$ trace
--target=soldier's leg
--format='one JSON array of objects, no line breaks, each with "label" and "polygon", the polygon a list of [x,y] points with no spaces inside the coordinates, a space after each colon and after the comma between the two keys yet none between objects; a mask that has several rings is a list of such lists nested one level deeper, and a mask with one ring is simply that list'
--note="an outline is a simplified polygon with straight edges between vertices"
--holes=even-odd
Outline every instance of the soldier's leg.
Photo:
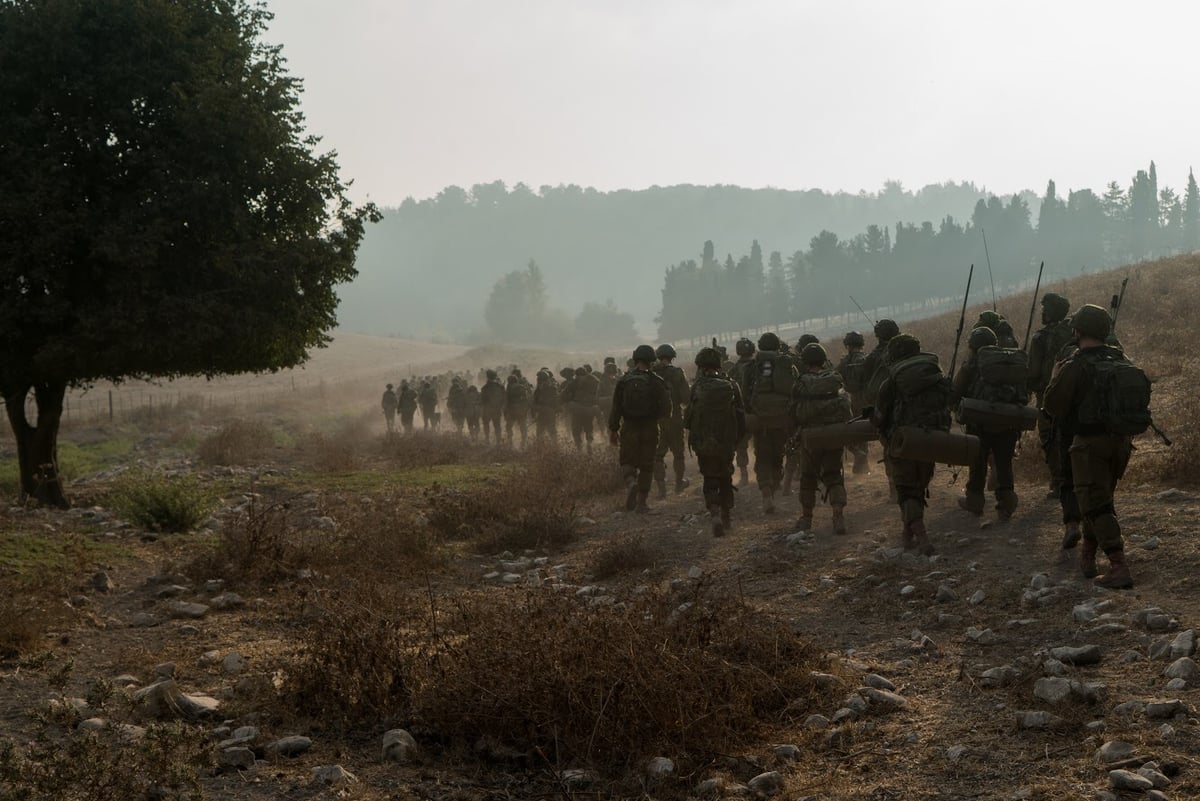
[{"label": "soldier's leg", "polygon": [[1017,442],[1020,436],[1019,432],[1000,432],[992,436],[992,452],[995,466],[996,506],[998,517],[1002,520],[1010,519],[1018,507],[1018,497],[1015,491],[1015,484],[1013,462]]},{"label": "soldier's leg", "polygon": [[[1062,470],[1062,459],[1060,455],[1055,428],[1051,420],[1045,414],[1039,414],[1036,430],[1043,453],[1049,476],[1048,498],[1056,498],[1060,496],[1063,479]],[[1041,408],[1042,403],[1040,395],[1037,400],[1038,407]]]},{"label": "soldier's leg", "polygon": [[573,409],[570,413],[571,429],[572,440],[575,446],[577,451],[582,449],[583,443],[583,436],[582,438],[583,428],[578,411]]},{"label": "soldier's leg", "polygon": [[646,502],[651,488],[654,474],[656,450],[659,438],[658,426],[651,424],[638,432],[637,441],[638,489],[638,503],[637,510],[643,512],[649,511]]},{"label": "soldier's leg", "polygon": [[739,486],[746,486],[749,482],[748,470],[749,462],[749,456],[748,451],[749,447],[750,435],[746,433],[737,444],[735,451],[736,464],[740,477],[739,482]]},{"label": "soldier's leg", "polygon": [[898,493],[893,474],[893,462],[886,445],[883,448],[883,454],[882,459],[884,466],[889,488],[889,499],[896,504],[899,500]]},{"label": "soldier's leg", "polygon": [[1084,537],[1093,541],[1096,548],[1108,557],[1111,567],[1106,574],[1096,579],[1096,585],[1116,589],[1132,587],[1132,580],[1125,559],[1121,529],[1115,514],[1114,491],[1127,466],[1131,450],[1128,440],[1105,436],[1076,437],[1070,449],[1075,492],[1085,522]]},{"label": "soldier's leg", "polygon": [[665,498],[666,494],[665,478],[666,474],[665,456],[669,448],[670,435],[668,429],[671,421],[662,421],[659,425],[659,433],[654,456],[653,473],[653,480],[657,487],[659,499]]},{"label": "soldier's leg", "polygon": [[591,452],[594,438],[594,430],[595,416],[589,409],[589,413],[583,415],[582,428],[582,434],[586,440],[588,452]]},{"label": "soldier's leg", "polygon": [[626,489],[625,509],[633,512],[637,504],[638,494],[638,481],[637,454],[635,438],[635,434],[627,422],[620,432],[618,458]]},{"label": "soldier's leg", "polygon": [[958,499],[958,507],[975,515],[982,515],[985,505],[985,488],[992,443],[992,439],[989,434],[974,428],[968,428],[967,433],[977,436],[981,442],[978,454],[973,463],[969,465],[969,474],[965,489],[965,495]]},{"label": "soldier's leg", "polygon": [[798,448],[794,453],[798,458],[800,516],[797,522],[797,529],[803,531],[811,530],[820,473],[819,452],[811,451],[805,448]]},{"label": "soldier's leg", "polygon": [[[1058,457],[1060,483],[1059,488],[1059,499],[1064,529],[1062,544],[1064,550],[1074,548],[1081,540],[1082,517],[1078,501],[1074,491],[1074,478],[1069,443],[1062,437],[1056,436],[1054,442]],[[1089,544],[1085,542],[1085,550],[1090,550],[1092,563],[1094,564],[1095,542],[1093,537]],[[1086,569],[1086,564],[1080,566]]]},{"label": "soldier's leg", "polygon": [[818,460],[820,467],[820,481],[824,485],[827,499],[832,511],[832,523],[834,535],[842,535],[846,533],[844,514],[847,498],[844,483],[844,454],[842,448],[821,451]]},{"label": "soldier's leg", "polygon": [[684,431],[681,421],[673,421],[671,428],[671,440],[669,444],[673,457],[673,465],[675,480],[675,492],[680,494],[689,484],[685,477],[686,465],[684,445]]},{"label": "soldier's leg", "polygon": [[892,463],[893,475],[895,479],[898,502],[905,533],[904,542],[906,548],[915,547],[928,556],[935,551],[928,539],[924,521],[924,511],[926,504],[926,492],[933,474],[934,464],[893,458]]}]

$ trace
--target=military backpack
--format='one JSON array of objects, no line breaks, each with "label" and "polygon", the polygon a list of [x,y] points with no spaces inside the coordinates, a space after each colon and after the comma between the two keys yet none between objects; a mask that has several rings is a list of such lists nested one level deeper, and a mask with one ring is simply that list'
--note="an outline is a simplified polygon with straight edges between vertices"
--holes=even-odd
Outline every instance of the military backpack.
[{"label": "military backpack", "polygon": [[993,346],[985,346],[977,351],[976,358],[978,373],[970,395],[974,398],[991,402],[1025,405],[1029,402],[1028,379],[1028,356],[1023,350]]},{"label": "military backpack", "polygon": [[506,388],[506,400],[509,405],[515,406],[529,403],[529,388],[522,382],[518,380],[509,382]]},{"label": "military backpack", "polygon": [[596,405],[598,398],[598,392],[600,383],[597,377],[593,374],[585,373],[584,375],[575,377],[575,386],[573,396],[573,400],[578,404],[584,406],[592,406]]},{"label": "military backpack", "polygon": [[836,371],[828,370],[815,374],[807,373],[800,376],[796,385],[795,400],[795,420],[801,426],[818,426],[847,422],[852,416],[849,399],[842,390],[842,378]]},{"label": "military backpack", "polygon": [[1098,427],[1112,435],[1131,436],[1140,434],[1149,429],[1152,419],[1149,407],[1151,396],[1151,384],[1144,372],[1129,361],[1120,350],[1108,347],[1079,351],[1077,356],[1085,366],[1090,380],[1090,386],[1078,409],[1077,420],[1081,427]]},{"label": "military backpack", "polygon": [[739,438],[736,409],[737,387],[732,380],[716,376],[700,376],[693,386],[688,407],[689,446],[697,455],[716,456],[732,453]]},{"label": "military backpack", "polygon": [[791,360],[785,354],[769,351],[760,351],[756,354],[751,373],[753,414],[762,417],[776,417],[785,416],[789,413],[796,376]]},{"label": "military backpack", "polygon": [[865,379],[865,364],[866,356],[860,351],[855,351],[847,354],[841,361],[837,368],[843,380],[846,390],[851,393],[857,395],[863,392]]},{"label": "military backpack", "polygon": [[659,379],[649,373],[638,370],[632,370],[621,379],[622,388],[621,409],[622,415],[631,419],[639,420],[657,417],[659,413],[657,396],[655,390],[654,382]]},{"label": "military backpack", "polygon": [[893,385],[895,400],[893,419],[896,426],[914,426],[930,430],[948,431],[951,423],[949,408],[951,393],[950,381],[940,371],[937,355],[929,353],[921,353],[889,366],[889,371]]}]

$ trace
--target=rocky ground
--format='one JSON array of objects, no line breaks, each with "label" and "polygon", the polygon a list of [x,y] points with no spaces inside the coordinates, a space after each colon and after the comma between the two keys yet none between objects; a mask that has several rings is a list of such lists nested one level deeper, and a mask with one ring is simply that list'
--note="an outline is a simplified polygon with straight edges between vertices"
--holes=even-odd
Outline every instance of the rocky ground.
[{"label": "rocky ground", "polygon": [[[927,558],[898,548],[896,509],[887,503],[883,473],[850,478],[849,535],[834,537],[821,507],[813,534],[796,534],[794,497],[770,517],[761,512],[753,486],[742,489],[731,535],[711,538],[694,488],[656,503],[651,516],[625,514],[616,495],[584,500],[580,541],[552,552],[460,554],[436,573],[436,592],[483,588],[498,597],[535,587],[578,595],[581,604],[615,604],[642,586],[711,582],[732,587],[753,603],[783,616],[825,655],[815,677],[826,699],[797,715],[794,727],[771,727],[737,754],[715,755],[698,770],[686,755],[666,753],[645,764],[638,793],[648,797],[763,797],[835,799],[929,799],[1192,798],[1200,791],[1200,725],[1194,705],[1200,670],[1193,661],[1200,610],[1193,588],[1199,558],[1195,544],[1200,495],[1159,486],[1124,486],[1117,499],[1137,586],[1121,593],[1094,589],[1059,552],[1058,506],[1031,482],[1019,487],[1023,506],[1010,523],[958,511],[950,471],[938,469],[927,518],[937,553]],[[295,621],[311,598],[311,573],[262,586],[186,574],[213,535],[147,536],[98,507],[59,512],[13,508],[5,515],[7,528],[38,536],[77,536],[112,549],[82,551],[66,602],[70,612],[33,654],[8,661],[0,674],[0,733],[25,743],[45,730],[109,728],[133,739],[150,720],[179,718],[200,727],[217,767],[202,782],[209,798],[519,798],[550,794],[591,798],[629,794],[629,782],[612,786],[585,765],[508,771],[387,724],[349,735],[299,710],[284,718],[268,706],[298,648]],[[601,581],[592,576],[597,555],[615,539],[639,535],[653,556],[650,567]],[[312,501],[312,526],[335,529],[339,524]],[[212,528],[248,501],[234,493]],[[134,702],[118,707],[105,699],[129,693]]]}]

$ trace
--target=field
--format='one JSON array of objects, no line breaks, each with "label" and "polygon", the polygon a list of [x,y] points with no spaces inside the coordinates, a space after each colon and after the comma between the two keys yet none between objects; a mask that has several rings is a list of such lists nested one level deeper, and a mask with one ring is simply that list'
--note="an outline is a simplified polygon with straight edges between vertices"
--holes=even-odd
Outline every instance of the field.
[{"label": "field", "polygon": [[[939,467],[927,515],[936,555],[902,553],[882,469],[848,478],[850,535],[835,538],[822,506],[812,536],[796,535],[794,495],[772,517],[762,513],[753,484],[740,490],[732,535],[714,540],[706,530],[693,462],[691,489],[653,503],[654,515],[624,514],[614,452],[600,438],[592,455],[565,446],[483,446],[449,433],[387,439],[377,404],[382,384],[408,374],[516,363],[534,369],[601,355],[459,349],[345,335],[315,358],[295,391],[287,374],[172,385],[152,412],[80,414],[63,429],[62,460],[74,509],[64,512],[22,507],[12,495],[12,436],[0,441],[0,660],[0,799],[443,799],[775,797],[790,799],[1096,799],[1110,790],[1109,770],[1154,764],[1166,798],[1200,795],[1200,729],[1195,704],[1200,671],[1190,660],[1197,625],[1200,512],[1197,362],[1185,355],[1200,294],[1200,260],[1187,256],[1057,285],[1077,305],[1106,300],[1127,273],[1131,279],[1117,334],[1155,381],[1155,414],[1176,445],[1143,435],[1117,500],[1137,587],[1117,593],[1094,589],[1061,554],[1058,503],[1047,499],[1037,443],[1028,438],[1018,459],[1020,510],[1010,523],[969,517],[955,506],[966,477]],[[958,317],[946,315],[905,326],[948,363]],[[1030,305],[1029,294],[1000,302],[1021,337]]]}]

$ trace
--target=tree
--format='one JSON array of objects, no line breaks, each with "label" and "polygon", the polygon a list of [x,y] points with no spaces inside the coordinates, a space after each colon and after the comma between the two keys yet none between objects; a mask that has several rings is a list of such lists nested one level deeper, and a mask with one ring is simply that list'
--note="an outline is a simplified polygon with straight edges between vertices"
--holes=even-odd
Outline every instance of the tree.
[{"label": "tree", "polygon": [[1200,247],[1200,188],[1197,184],[1193,171],[1189,169],[1188,183],[1185,193],[1184,205],[1183,234],[1184,239],[1183,246],[1185,251],[1192,251]]},{"label": "tree", "polygon": [[580,313],[575,319],[575,330],[584,345],[609,345],[630,343],[637,340],[634,317],[630,314],[619,310],[611,299],[602,304],[591,302],[585,304]]},{"label": "tree", "polygon": [[512,342],[530,341],[541,333],[542,325],[547,313],[548,295],[542,271],[534,260],[530,259],[526,269],[513,271],[504,275],[494,284],[484,309],[484,317],[490,329],[497,337]]},{"label": "tree", "polygon": [[[6,354],[0,366],[0,390],[16,437],[22,493],[46,504],[67,505],[58,481],[57,436],[65,391],[99,381],[272,371],[303,363],[312,348],[327,345],[337,306],[335,286],[356,276],[355,258],[367,221],[379,219],[374,206],[352,207],[333,153],[317,153],[318,139],[305,133],[299,106],[300,82],[287,74],[281,50],[260,41],[271,14],[242,0],[108,0],[0,0],[0,221],[0,338]],[[37,405],[37,421],[27,419],[24,402],[31,392]]]}]

